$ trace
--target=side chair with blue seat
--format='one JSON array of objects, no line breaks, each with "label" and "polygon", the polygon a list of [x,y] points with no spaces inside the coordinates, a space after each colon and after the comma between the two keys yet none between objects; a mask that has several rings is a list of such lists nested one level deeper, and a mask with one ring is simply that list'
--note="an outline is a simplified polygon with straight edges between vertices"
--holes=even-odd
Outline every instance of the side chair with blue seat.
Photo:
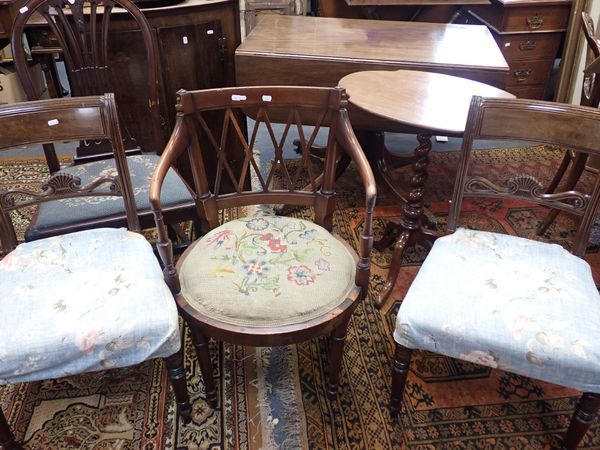
[{"label": "side chair with blue seat", "polygon": [[[121,107],[130,114],[129,121],[119,120],[124,140],[135,200],[142,229],[155,227],[148,197],[150,179],[166,141],[164,136],[167,132],[160,114],[158,49],[155,35],[142,11],[131,0],[27,0],[23,5],[13,24],[11,40],[15,66],[28,100],[39,100],[24,43],[24,31],[33,17],[49,28],[63,58],[73,97],[103,94],[107,92],[117,92],[117,104],[130,100],[123,93],[126,88],[128,96],[147,96],[147,109],[131,111],[131,107]],[[59,200],[42,204],[25,236],[27,241],[63,233],[103,226],[125,225],[125,211],[120,198],[90,199]],[[61,168],[53,144],[44,144],[44,150],[50,173],[60,171],[81,178],[82,182],[116,171],[112,150],[106,141],[81,140],[72,147],[78,146],[74,165]],[[185,243],[179,224],[196,218],[193,194],[183,177],[172,167],[163,186],[164,209],[167,222],[172,226],[173,236],[177,230]],[[119,35],[118,25],[124,16],[140,27],[132,36],[131,46],[118,45],[123,36]],[[125,124],[133,120],[140,123],[145,136],[132,136]],[[139,47],[146,55],[145,65],[134,64],[131,54]]]},{"label": "side chair with blue seat", "polygon": [[[41,143],[94,139],[106,139],[114,143],[116,170],[84,184],[76,177],[62,172],[54,173],[40,188],[19,186],[0,193],[0,265],[0,316],[10,319],[10,326],[0,327],[0,385],[30,382],[134,365],[153,358],[163,358],[174,390],[179,415],[189,419],[191,410],[186,387],[177,308],[152,247],[142,235],[133,199],[132,188],[118,125],[113,95],[35,101],[0,107],[0,151],[19,147],[23,141]],[[26,216],[28,210],[38,204],[60,198],[70,201],[83,196],[120,196],[124,200],[128,228],[95,228],[22,243],[22,230],[13,220],[18,209]],[[0,448],[20,449],[4,415],[0,412]]]},{"label": "side chair with blue seat", "polygon": [[[569,191],[546,194],[543,185],[530,174],[515,173],[504,183],[473,174],[471,159],[474,140],[501,139],[551,144],[588,155],[600,155],[600,111],[594,108],[528,100],[507,100],[473,97],[468,118],[448,222],[449,235],[437,239],[400,305],[393,336],[396,343],[392,380],[391,409],[395,414],[400,410],[413,349],[421,349],[583,391],[562,445],[564,449],[576,449],[600,409],[600,297],[589,265],[584,259],[588,238],[600,201],[600,180],[596,176],[590,192]],[[554,208],[576,215],[580,219],[569,251],[559,245],[535,240],[534,229],[528,238],[456,227],[464,197],[487,197],[519,200]]]}]

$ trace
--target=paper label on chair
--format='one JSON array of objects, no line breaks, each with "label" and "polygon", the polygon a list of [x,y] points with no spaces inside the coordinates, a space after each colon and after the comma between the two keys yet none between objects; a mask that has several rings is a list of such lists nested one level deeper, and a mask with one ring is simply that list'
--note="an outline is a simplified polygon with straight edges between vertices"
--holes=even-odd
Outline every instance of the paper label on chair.
[{"label": "paper label on chair", "polygon": [[59,120],[57,119],[52,119],[47,122],[48,124],[48,126],[54,126],[59,124]]},{"label": "paper label on chair", "polygon": [[231,97],[232,101],[242,101],[247,99],[248,98],[244,95],[232,95]]},{"label": "paper label on chair", "polygon": [[27,6],[23,6],[23,7],[19,9],[19,11],[22,15],[23,14],[28,11],[28,7]]},{"label": "paper label on chair", "polygon": [[188,43],[188,38],[187,36],[183,36],[182,41],[184,45],[187,45]]},{"label": "paper label on chair", "polygon": [[214,30],[210,29],[211,30],[207,30],[207,34],[210,35],[214,34]]},{"label": "paper label on chair", "polygon": [[273,101],[272,100],[272,96],[268,95],[263,95],[262,97],[262,101],[267,102]]}]

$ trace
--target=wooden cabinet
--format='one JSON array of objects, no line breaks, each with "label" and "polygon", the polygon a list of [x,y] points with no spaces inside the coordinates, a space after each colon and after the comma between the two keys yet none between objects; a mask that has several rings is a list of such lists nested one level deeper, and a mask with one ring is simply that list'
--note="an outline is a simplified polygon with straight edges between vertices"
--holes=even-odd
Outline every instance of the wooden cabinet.
[{"label": "wooden cabinet", "polygon": [[469,14],[479,22],[489,27],[504,56],[509,64],[510,71],[506,79],[506,90],[520,97],[536,99],[542,99],[549,94],[548,87],[554,63],[567,27],[571,6],[571,0],[493,0],[491,5],[473,5],[468,8]]}]

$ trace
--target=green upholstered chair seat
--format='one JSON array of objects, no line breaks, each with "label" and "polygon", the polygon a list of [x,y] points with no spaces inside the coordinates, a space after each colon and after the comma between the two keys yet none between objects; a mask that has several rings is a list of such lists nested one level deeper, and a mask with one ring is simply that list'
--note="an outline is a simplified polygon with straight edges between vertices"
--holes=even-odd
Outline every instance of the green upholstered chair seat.
[{"label": "green upholstered chair seat", "polygon": [[[37,214],[32,221],[26,233],[25,237],[28,241],[47,236],[53,228],[62,227],[116,217],[125,217],[125,210],[122,197],[110,196],[89,196],[52,201],[41,204]],[[137,210],[141,212],[150,212],[149,193],[150,178],[159,159],[158,155],[150,154],[127,156],[127,161],[131,177]],[[169,169],[162,191],[161,201],[165,210],[177,205],[189,204],[193,206],[193,198],[191,192],[175,171]],[[88,182],[102,176],[114,176],[116,172],[115,159],[107,159],[64,168],[60,171],[81,178],[81,185],[85,186]]]},{"label": "green upholstered chair seat", "polygon": [[191,306],[202,314],[232,325],[251,327],[278,327],[311,320],[329,312],[341,304],[355,285],[355,257],[345,245],[325,229],[311,222],[287,217],[267,216],[242,219],[231,221],[211,231],[187,251],[179,266],[179,276],[183,295]]}]

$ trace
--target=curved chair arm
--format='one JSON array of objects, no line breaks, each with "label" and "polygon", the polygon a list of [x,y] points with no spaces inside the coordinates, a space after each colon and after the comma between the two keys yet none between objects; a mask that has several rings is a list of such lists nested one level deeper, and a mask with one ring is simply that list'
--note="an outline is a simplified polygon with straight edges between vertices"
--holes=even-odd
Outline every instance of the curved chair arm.
[{"label": "curved chair arm", "polygon": [[172,243],[168,235],[167,228],[163,216],[160,199],[162,186],[168,171],[177,159],[187,147],[189,134],[182,117],[178,115],[174,130],[167,144],[153,173],[150,184],[149,199],[153,213],[157,230],[157,250],[164,266],[163,272],[165,281],[174,295],[180,292],[180,287],[174,263]]},{"label": "curved chair arm", "polygon": [[365,192],[365,220],[359,248],[359,260],[357,265],[356,284],[361,287],[361,298],[365,297],[368,290],[370,271],[370,254],[373,243],[373,230],[372,225],[373,215],[373,211],[376,201],[376,185],[374,175],[367,159],[352,128],[346,108],[339,111],[340,119],[339,124],[336,128],[336,138],[345,151],[355,164],[361,178]]}]

